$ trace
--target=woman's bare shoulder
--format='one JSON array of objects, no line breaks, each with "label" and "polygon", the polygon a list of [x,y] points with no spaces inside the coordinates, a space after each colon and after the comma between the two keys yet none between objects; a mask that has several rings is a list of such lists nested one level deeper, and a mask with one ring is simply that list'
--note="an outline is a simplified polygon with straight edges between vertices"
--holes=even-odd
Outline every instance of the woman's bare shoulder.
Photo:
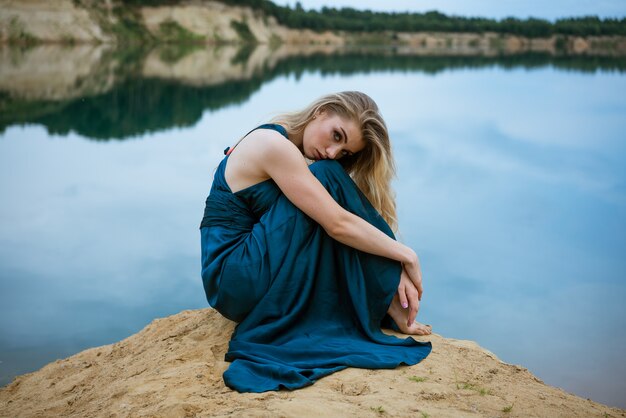
[{"label": "woman's bare shoulder", "polygon": [[253,131],[237,144],[231,153],[225,174],[227,181],[233,190],[239,189],[282,173],[296,173],[302,166],[306,167],[306,162],[297,147],[289,140],[275,130],[265,129],[258,129]]},{"label": "woman's bare shoulder", "polygon": [[280,133],[275,130],[269,129],[257,129],[249,134],[242,143],[246,143],[246,148],[258,155],[260,157],[268,157],[274,161],[277,153],[279,156],[303,159],[302,155],[296,146],[288,139]]}]

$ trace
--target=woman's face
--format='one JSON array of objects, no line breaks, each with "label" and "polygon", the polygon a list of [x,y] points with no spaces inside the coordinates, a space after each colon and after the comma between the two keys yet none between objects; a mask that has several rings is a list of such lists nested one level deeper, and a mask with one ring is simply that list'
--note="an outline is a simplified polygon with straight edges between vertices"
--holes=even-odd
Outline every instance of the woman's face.
[{"label": "woman's face", "polygon": [[306,158],[313,160],[328,159],[338,159],[342,157],[354,154],[362,150],[365,146],[361,132],[357,125],[353,120],[345,119],[335,114],[328,112],[321,112],[313,119],[308,124],[304,130],[301,150]]}]

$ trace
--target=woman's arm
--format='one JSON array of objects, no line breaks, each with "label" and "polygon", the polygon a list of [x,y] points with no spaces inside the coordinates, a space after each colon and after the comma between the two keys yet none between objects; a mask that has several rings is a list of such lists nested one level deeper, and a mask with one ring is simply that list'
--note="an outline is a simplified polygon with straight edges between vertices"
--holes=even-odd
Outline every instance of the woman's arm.
[{"label": "woman's arm", "polygon": [[328,234],[341,243],[362,251],[399,261],[403,266],[418,292],[418,298],[421,299],[422,289],[422,280],[418,257],[411,248],[393,239],[363,219],[343,209],[332,197],[311,172],[297,147],[283,138],[277,135],[266,134],[264,139],[258,141],[258,163],[261,169],[269,175],[291,202],[323,227]]}]

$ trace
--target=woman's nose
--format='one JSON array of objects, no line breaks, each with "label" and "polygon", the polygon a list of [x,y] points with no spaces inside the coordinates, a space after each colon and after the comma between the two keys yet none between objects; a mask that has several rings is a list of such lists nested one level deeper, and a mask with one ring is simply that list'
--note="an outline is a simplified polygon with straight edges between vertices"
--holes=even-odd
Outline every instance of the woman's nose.
[{"label": "woman's nose", "polygon": [[332,145],[334,146],[329,146],[326,151],[327,157],[327,158],[335,160],[339,152],[339,147]]}]

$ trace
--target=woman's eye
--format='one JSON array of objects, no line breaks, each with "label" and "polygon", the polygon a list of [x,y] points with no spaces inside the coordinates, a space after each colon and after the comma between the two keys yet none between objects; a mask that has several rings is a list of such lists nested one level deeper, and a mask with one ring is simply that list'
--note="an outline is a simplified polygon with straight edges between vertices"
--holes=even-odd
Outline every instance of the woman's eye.
[{"label": "woman's eye", "polygon": [[341,136],[338,131],[334,131],[334,140],[338,142],[341,140]]}]

